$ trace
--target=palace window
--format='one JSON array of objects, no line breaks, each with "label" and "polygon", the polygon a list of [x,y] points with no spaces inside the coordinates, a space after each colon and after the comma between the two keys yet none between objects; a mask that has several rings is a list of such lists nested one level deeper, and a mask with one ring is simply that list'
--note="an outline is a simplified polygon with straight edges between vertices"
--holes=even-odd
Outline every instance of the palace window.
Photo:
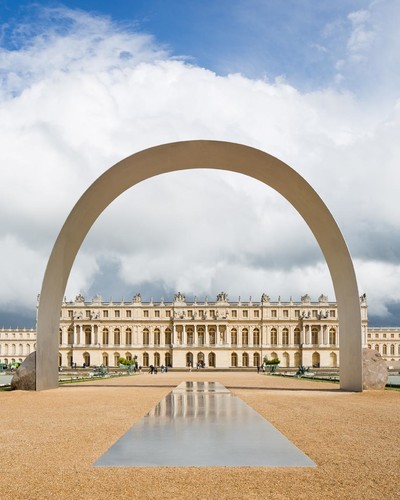
[{"label": "palace window", "polygon": [[237,310],[232,310],[231,315],[232,313],[232,318],[237,318]]},{"label": "palace window", "polygon": [[120,310],[116,310],[114,311],[115,317],[116,318],[120,318]]},{"label": "palace window", "polygon": [[243,318],[248,318],[248,312],[249,311],[245,310],[241,312],[243,313],[242,314]]},{"label": "palace window", "polygon": [[300,310],[296,310],[294,311],[295,315],[295,318],[299,318],[300,316]]},{"label": "palace window", "polygon": [[276,328],[272,328],[271,331],[271,345],[277,345],[277,330]]},{"label": "palace window", "polygon": [[132,344],[132,330],[129,328],[127,328],[126,331],[126,344]]},{"label": "palace window", "polygon": [[215,310],[210,310],[209,312],[210,318],[215,319]]},{"label": "palace window", "polygon": [[282,332],[282,344],[286,346],[289,345],[289,332],[287,328],[284,328]]},{"label": "palace window", "polygon": [[165,313],[166,317],[171,317],[171,311],[170,310],[166,310]]},{"label": "palace window", "polygon": [[312,336],[311,343],[314,344],[319,344],[319,338],[318,340],[319,334],[318,328],[314,327],[311,330],[311,338]]},{"label": "palace window", "polygon": [[121,342],[120,329],[118,328],[114,330],[114,345],[119,345]]},{"label": "palace window", "polygon": [[107,328],[104,328],[102,333],[103,341],[103,345],[108,345],[109,341],[109,332]]},{"label": "palace window", "polygon": [[271,310],[271,316],[272,318],[276,318],[277,316],[277,310]]},{"label": "palace window", "polygon": [[214,329],[213,329],[209,331],[209,341],[210,345],[215,345],[216,341],[216,333]]},{"label": "palace window", "polygon": [[91,315],[90,312],[90,310],[86,310],[85,313],[87,319],[89,319]]},{"label": "palace window", "polygon": [[382,347],[382,353],[383,355],[387,355],[387,346],[385,343]]},{"label": "palace window", "polygon": [[149,311],[148,310],[144,310],[143,312],[143,316],[146,318],[150,317],[149,316]]},{"label": "palace window", "polygon": [[391,355],[395,355],[395,346],[392,344],[390,347],[390,353]]},{"label": "palace window", "polygon": [[130,310],[126,310],[126,316],[127,318],[131,318],[132,316],[132,311]]},{"label": "palace window", "polygon": [[248,330],[249,329],[245,328],[243,329],[242,330],[242,344],[243,346],[247,346],[249,341],[248,334]]},{"label": "palace window", "polygon": [[312,316],[313,318],[317,318],[317,310],[312,310]]},{"label": "palace window", "polygon": [[330,310],[330,314],[329,314],[331,318],[335,318],[336,316],[336,311],[334,310]]},{"label": "palace window", "polygon": [[248,367],[249,365],[249,358],[248,353],[243,353],[242,356],[242,366],[244,367]]},{"label": "palace window", "polygon": [[255,318],[259,318],[259,310],[254,310],[254,316]]},{"label": "palace window", "polygon": [[[237,331],[234,327],[232,330],[231,328],[231,345],[237,345]],[[235,366],[237,365],[233,365],[231,366]]]},{"label": "palace window", "polygon": [[143,331],[143,345],[149,345],[149,331],[146,327]]},{"label": "palace window", "polygon": [[73,310],[68,310],[68,317],[72,319],[73,317]]},{"label": "palace window", "polygon": [[160,318],[160,311],[159,310],[155,310],[155,316],[156,318]]},{"label": "palace window", "polygon": [[336,343],[336,330],[333,328],[332,327],[329,331],[329,344],[331,345],[335,345]]},{"label": "palace window", "polygon": [[165,343],[169,345],[170,344],[172,343],[172,333],[170,328],[169,328],[165,330]]},{"label": "palace window", "polygon": [[160,344],[160,331],[158,328],[154,330],[154,345],[155,345],[159,346]]},{"label": "palace window", "polygon": [[295,345],[299,345],[300,343],[300,330],[299,328],[295,328],[294,333],[294,343]]},{"label": "palace window", "polygon": [[193,315],[193,311],[192,310],[188,310],[187,313],[188,317],[192,317]]},{"label": "palace window", "polygon": [[232,353],[231,356],[231,366],[233,367],[237,367],[238,365],[238,357],[236,353]]},{"label": "palace window", "polygon": [[256,327],[253,331],[253,345],[256,346],[260,345],[260,330],[257,328]]},{"label": "palace window", "polygon": [[288,318],[289,316],[289,311],[285,309],[283,311],[283,316],[284,318]]},{"label": "palace window", "polygon": [[103,316],[104,318],[108,318],[109,314],[108,315],[108,310],[103,310]]}]

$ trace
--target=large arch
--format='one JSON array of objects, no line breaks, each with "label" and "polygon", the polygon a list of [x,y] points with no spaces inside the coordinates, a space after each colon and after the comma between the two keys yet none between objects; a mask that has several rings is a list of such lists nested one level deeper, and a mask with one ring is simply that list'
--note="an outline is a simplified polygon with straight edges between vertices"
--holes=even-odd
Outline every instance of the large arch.
[{"label": "large arch", "polygon": [[343,237],[333,217],[314,189],[293,169],[273,156],[254,148],[234,143],[215,141],[197,140],[161,145],[136,153],[113,166],[98,178],[81,197],[70,213],[58,236],[49,259],[43,281],[38,312],[36,370],[36,391],[58,387],[58,344],[59,314],[69,275],[74,261],[83,241],[93,224],[106,207],[122,193],[139,182],[160,174],[189,169],[206,168],[225,170],[244,174],[259,180],[272,187],[290,202],[303,218],[313,233],[325,257],[332,279],[338,306],[340,334],[340,381],[342,390],[362,391],[362,364],[361,317],[358,290],[352,260]]}]

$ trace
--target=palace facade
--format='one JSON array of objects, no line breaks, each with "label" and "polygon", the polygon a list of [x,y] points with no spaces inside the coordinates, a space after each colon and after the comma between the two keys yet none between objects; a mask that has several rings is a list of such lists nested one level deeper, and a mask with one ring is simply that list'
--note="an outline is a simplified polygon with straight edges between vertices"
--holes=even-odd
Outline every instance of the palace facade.
[{"label": "palace facade", "polygon": [[[264,293],[259,301],[229,301],[227,294],[222,292],[214,302],[187,301],[183,294],[177,293],[172,302],[143,302],[139,293],[130,301],[104,302],[99,295],[88,301],[80,294],[72,301],[64,300],[61,310],[59,337],[59,365],[65,367],[100,366],[118,367],[118,358],[135,359],[143,368],[152,365],[180,368],[202,364],[207,367],[224,368],[255,367],[260,365],[266,355],[268,359],[279,358],[281,367],[296,367],[300,365],[319,367],[339,367],[339,346],[340,336],[336,303],[321,295],[317,301],[312,301],[309,295],[305,295],[297,302],[273,301]],[[362,319],[362,343],[380,351],[385,358],[395,361],[400,360],[400,329],[368,329],[367,308],[366,299],[363,295],[360,299]],[[36,330],[4,330],[0,331],[0,362],[22,361],[28,354],[36,349]]]}]

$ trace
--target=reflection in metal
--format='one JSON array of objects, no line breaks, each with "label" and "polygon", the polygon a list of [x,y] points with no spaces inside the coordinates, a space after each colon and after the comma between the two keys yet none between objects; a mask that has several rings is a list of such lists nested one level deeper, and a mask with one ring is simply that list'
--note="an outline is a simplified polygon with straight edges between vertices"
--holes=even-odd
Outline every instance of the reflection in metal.
[{"label": "reflection in metal", "polygon": [[266,420],[221,384],[212,382],[183,382],[170,393],[113,445],[94,465],[99,466],[268,466],[293,467],[314,467],[315,463],[304,454]]}]

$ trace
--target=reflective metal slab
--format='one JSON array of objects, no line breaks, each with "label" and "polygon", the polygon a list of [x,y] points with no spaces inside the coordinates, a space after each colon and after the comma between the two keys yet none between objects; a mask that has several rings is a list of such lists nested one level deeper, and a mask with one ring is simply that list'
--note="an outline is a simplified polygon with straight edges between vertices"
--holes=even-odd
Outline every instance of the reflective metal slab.
[{"label": "reflective metal slab", "polygon": [[313,467],[317,465],[295,446],[271,424],[221,384],[212,382],[184,382],[170,393],[124,435],[101,457],[97,461],[93,466],[268,466],[291,467]]}]

